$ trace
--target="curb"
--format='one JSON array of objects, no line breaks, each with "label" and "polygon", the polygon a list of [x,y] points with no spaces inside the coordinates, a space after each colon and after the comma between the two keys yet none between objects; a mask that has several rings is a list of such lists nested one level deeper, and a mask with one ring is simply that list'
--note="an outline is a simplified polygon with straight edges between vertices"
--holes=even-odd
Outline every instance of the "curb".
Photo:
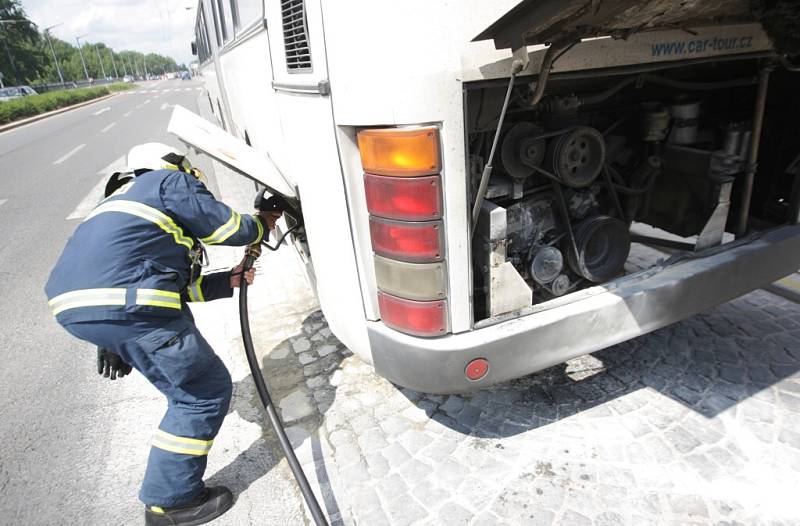
[{"label": "curb", "polygon": [[800,303],[800,273],[794,273],[764,287],[765,290],[783,297],[793,302]]},{"label": "curb", "polygon": [[2,125],[0,125],[0,133],[31,123],[36,122],[45,118],[76,109],[119,95],[120,92],[116,92],[105,96],[80,103],[74,105],[61,108],[52,111]]}]

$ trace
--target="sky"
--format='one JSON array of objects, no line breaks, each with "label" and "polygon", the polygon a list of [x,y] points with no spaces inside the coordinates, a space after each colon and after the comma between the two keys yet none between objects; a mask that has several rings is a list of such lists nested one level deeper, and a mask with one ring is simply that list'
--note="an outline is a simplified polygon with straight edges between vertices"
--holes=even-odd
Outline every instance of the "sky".
[{"label": "sky", "polygon": [[193,39],[197,0],[20,0],[28,17],[42,28],[62,23],[59,27],[52,29],[50,33],[75,45],[75,37],[89,33],[84,39],[90,42],[103,42],[116,51],[131,50],[147,53],[157,53],[174,58],[177,63],[189,63],[195,58],[191,55],[190,44]]}]

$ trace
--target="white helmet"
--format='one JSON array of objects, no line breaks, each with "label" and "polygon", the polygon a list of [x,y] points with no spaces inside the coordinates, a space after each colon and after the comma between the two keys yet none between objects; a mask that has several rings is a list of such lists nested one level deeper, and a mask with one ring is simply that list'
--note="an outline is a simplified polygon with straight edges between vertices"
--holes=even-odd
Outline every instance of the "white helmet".
[{"label": "white helmet", "polygon": [[127,160],[127,171],[135,174],[145,171],[167,169],[180,171],[191,174],[205,184],[206,179],[202,171],[197,168],[193,168],[185,154],[178,149],[161,143],[146,143],[135,146],[128,151]]},{"label": "white helmet", "polygon": [[138,144],[129,150],[127,157],[127,171],[132,172],[143,170],[178,169],[178,167],[175,162],[168,162],[167,159],[174,160],[176,157],[185,158],[184,154],[173,147],[160,143],[153,143]]}]

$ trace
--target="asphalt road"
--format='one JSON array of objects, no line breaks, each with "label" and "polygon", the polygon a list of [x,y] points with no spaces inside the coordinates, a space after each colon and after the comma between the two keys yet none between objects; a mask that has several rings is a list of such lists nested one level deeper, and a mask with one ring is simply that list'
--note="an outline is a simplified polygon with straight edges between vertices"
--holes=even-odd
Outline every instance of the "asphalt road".
[{"label": "asphalt road", "polygon": [[[90,346],[72,338],[54,322],[42,288],[66,240],[84,215],[94,206],[108,167],[120,163],[127,150],[137,143],[155,141],[178,145],[178,141],[165,131],[174,103],[196,111],[200,82],[174,80],[148,83],[135,90],[0,134],[0,221],[4,233],[0,248],[0,415],[0,524],[121,524],[139,522],[141,510],[133,494],[121,495],[118,487],[130,458],[141,457],[131,465],[130,483],[135,489],[145,458],[118,449],[126,444],[111,443],[110,436],[121,421],[131,428],[131,415],[121,412],[125,396],[138,396],[130,381],[125,389],[101,382],[92,369],[94,357]],[[136,509],[137,518],[118,518],[120,511]],[[129,447],[145,453],[144,444],[131,443]],[[143,392],[152,397],[152,389]]]}]

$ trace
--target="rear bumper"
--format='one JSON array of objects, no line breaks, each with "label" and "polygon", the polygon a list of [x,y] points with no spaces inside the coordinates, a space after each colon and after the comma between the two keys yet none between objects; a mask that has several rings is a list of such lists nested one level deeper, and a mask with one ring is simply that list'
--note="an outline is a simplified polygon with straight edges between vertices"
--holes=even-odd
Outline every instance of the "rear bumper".
[{"label": "rear bumper", "polygon": [[[612,286],[596,287],[550,303],[526,315],[467,332],[434,339],[419,338],[399,333],[378,322],[368,322],[368,332],[376,372],[397,384],[423,392],[444,394],[470,391],[526,375],[587,353],[593,352],[663,327],[763,286],[800,268],[800,224],[782,227],[683,259],[672,260],[658,267],[626,277]],[[487,375],[479,381],[469,381],[464,374],[465,366],[474,358],[485,358],[491,363]]]}]

